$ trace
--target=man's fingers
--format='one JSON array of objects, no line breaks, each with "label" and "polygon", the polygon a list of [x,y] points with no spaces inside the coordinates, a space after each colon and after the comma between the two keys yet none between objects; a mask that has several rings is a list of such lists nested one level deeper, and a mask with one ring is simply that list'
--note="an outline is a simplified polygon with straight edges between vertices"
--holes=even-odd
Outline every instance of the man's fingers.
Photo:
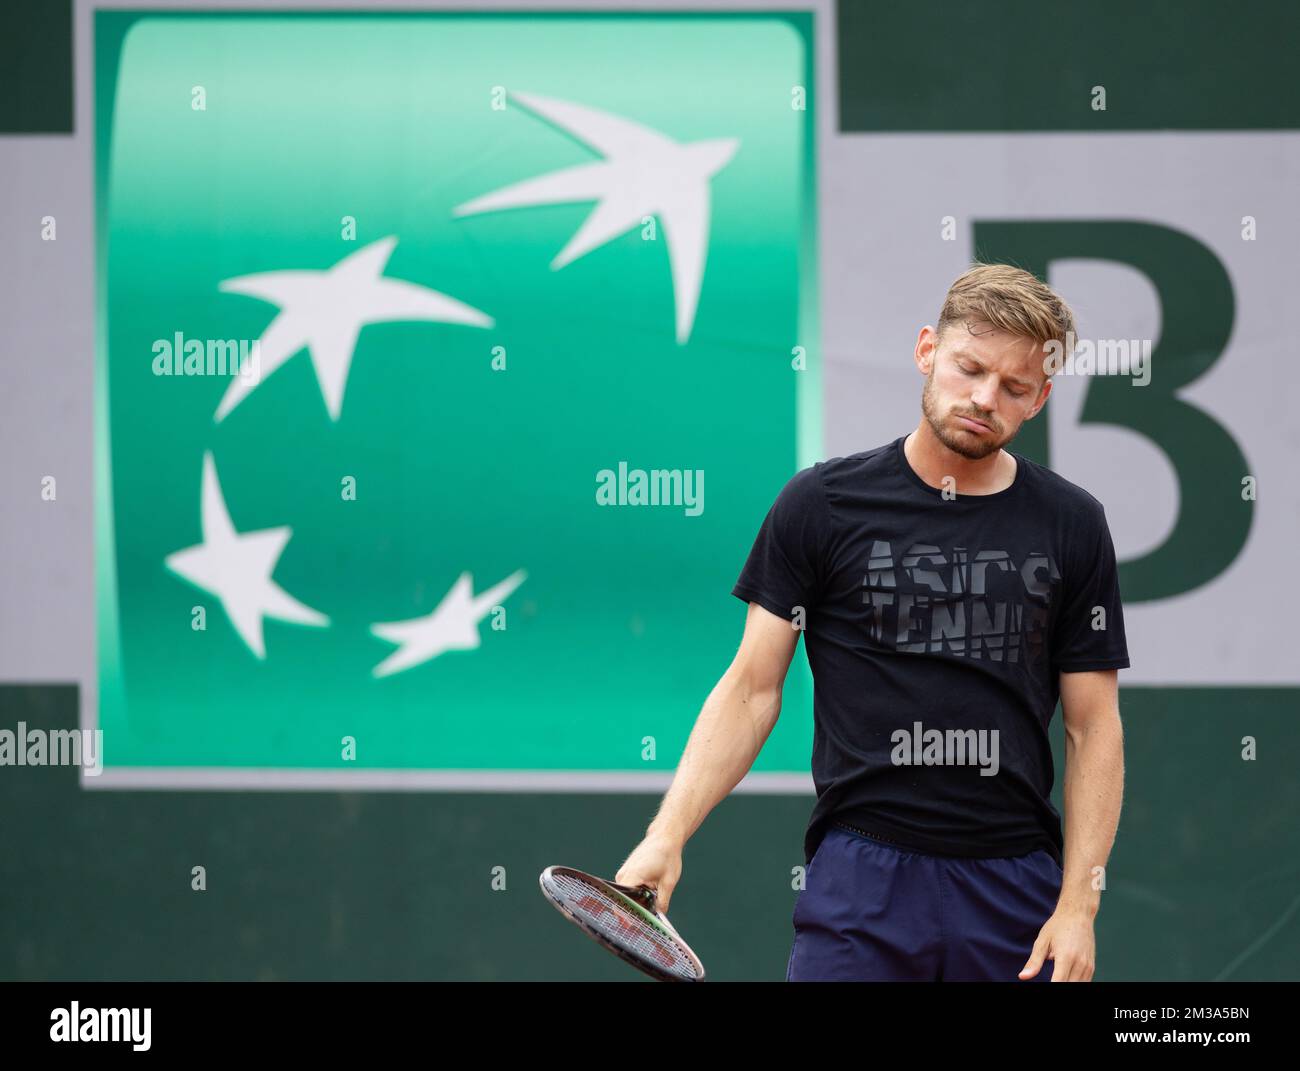
[{"label": "man's fingers", "polygon": [[1048,938],[1041,936],[1036,940],[1028,960],[1020,972],[1018,977],[1025,979],[1036,977],[1046,957],[1050,943]]},{"label": "man's fingers", "polygon": [[[1062,981],[1081,982],[1087,982],[1091,980],[1094,968],[1082,954],[1074,954],[1057,963],[1056,971]],[[1057,980],[1055,974],[1053,980]]]},{"label": "man's fingers", "polygon": [[1080,980],[1082,961],[1078,955],[1068,953],[1056,959],[1052,981],[1071,982]]}]

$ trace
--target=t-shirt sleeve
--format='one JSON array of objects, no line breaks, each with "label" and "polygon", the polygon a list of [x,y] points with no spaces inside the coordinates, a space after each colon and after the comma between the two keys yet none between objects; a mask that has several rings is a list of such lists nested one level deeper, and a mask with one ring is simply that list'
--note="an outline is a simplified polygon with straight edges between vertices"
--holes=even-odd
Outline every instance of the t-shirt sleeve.
[{"label": "t-shirt sleeve", "polygon": [[830,537],[830,512],[818,464],[797,473],[782,489],[764,520],[732,593],[746,602],[756,602],[775,615],[790,621],[797,607],[809,610],[817,604],[825,569],[825,559]]},{"label": "t-shirt sleeve", "polygon": [[1089,526],[1092,536],[1081,541],[1081,550],[1066,570],[1062,607],[1052,636],[1052,660],[1057,670],[1071,672],[1130,667],[1125,630],[1116,556],[1104,509],[1099,506]]}]

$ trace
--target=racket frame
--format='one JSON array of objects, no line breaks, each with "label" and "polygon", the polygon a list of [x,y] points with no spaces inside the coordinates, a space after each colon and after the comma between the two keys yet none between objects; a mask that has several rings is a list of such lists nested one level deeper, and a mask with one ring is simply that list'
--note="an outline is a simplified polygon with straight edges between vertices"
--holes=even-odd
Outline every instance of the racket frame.
[{"label": "racket frame", "polygon": [[679,948],[696,973],[695,981],[702,981],[705,976],[704,966],[699,958],[658,908],[656,891],[648,885],[628,886],[610,881],[572,867],[553,865],[546,868],[539,877],[539,885],[546,899],[563,915],[601,946],[642,972],[660,981],[691,981],[640,958],[606,938],[598,929],[570,910],[567,905],[553,895],[546,885],[557,872],[591,884],[613,898],[622,897],[653,926],[665,932]]}]

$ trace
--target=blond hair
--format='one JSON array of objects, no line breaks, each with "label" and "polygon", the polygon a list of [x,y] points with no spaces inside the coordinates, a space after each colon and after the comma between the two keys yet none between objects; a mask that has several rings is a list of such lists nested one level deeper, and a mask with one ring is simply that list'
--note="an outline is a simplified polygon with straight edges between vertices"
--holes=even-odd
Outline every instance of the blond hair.
[{"label": "blond hair", "polygon": [[[1007,264],[976,264],[959,276],[948,290],[939,317],[938,330],[940,335],[949,324],[986,321],[1011,334],[1033,339],[1047,350],[1049,342],[1058,341],[1061,353],[1068,353],[1074,343],[1075,321],[1073,312],[1063,298],[1031,273]],[[1049,379],[1056,367],[1045,363],[1044,372]]]}]

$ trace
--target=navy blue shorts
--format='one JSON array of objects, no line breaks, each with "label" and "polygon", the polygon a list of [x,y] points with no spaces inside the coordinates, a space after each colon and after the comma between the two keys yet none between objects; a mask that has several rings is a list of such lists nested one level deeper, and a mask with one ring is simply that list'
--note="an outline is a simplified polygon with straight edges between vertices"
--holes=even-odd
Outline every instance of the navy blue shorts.
[{"label": "navy blue shorts", "polygon": [[[1045,849],[1014,857],[976,859],[944,857],[907,851],[832,824],[806,870],[805,887],[798,895],[793,914],[795,935],[787,972],[787,981],[1017,981],[1042,926],[1055,911],[1063,871]],[[1047,959],[1031,981],[1050,982],[1054,963]]]}]

